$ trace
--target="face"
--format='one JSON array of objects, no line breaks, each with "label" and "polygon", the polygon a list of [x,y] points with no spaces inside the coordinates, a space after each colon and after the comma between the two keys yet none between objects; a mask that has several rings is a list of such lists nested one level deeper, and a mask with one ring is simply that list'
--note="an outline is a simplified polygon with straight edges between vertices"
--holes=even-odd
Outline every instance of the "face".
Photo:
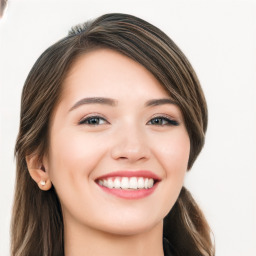
[{"label": "face", "polygon": [[142,66],[124,55],[108,49],[100,49],[87,53],[79,58],[72,67],[63,85],[62,97],[53,114],[50,127],[50,142],[49,151],[44,160],[44,164],[59,197],[61,203],[65,225],[71,225],[98,230],[115,234],[134,234],[148,230],[161,223],[164,218],[174,204],[182,187],[189,157],[190,143],[181,112],[153,75]]}]

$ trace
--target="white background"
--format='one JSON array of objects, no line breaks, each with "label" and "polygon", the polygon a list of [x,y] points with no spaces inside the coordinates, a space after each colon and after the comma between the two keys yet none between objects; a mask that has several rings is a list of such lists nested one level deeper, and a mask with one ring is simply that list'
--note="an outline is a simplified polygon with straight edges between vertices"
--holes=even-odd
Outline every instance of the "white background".
[{"label": "white background", "polygon": [[124,12],[138,16],[149,21],[163,30],[174,40],[187,56],[197,72],[206,96],[209,108],[209,126],[204,149],[196,163],[187,176],[185,182],[205,213],[215,235],[217,256],[256,256],[256,250],[256,68],[256,5],[254,1],[211,1],[207,0],[167,1],[134,0],[124,1],[93,0],[89,1],[65,0],[10,0],[6,16],[0,23],[0,135],[0,256],[9,255],[9,228],[15,176],[15,164],[13,156],[15,140],[17,135],[19,119],[20,97],[23,84],[27,74],[38,57],[48,46],[67,34],[69,27],[108,12]]}]

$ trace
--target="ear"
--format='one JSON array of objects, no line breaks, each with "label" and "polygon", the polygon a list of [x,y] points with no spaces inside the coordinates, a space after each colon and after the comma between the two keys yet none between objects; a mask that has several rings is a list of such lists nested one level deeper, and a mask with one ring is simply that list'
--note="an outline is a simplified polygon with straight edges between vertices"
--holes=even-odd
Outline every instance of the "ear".
[{"label": "ear", "polygon": [[26,161],[29,173],[33,180],[37,183],[39,188],[42,190],[46,191],[50,189],[52,185],[48,172],[45,169],[43,164],[39,160],[38,155],[34,154],[31,155],[27,156],[26,157]]}]

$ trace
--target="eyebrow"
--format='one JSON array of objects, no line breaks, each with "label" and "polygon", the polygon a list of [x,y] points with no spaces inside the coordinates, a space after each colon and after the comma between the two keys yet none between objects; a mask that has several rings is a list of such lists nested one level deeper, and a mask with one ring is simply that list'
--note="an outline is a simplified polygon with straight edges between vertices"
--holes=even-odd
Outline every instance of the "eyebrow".
[{"label": "eyebrow", "polygon": [[146,107],[155,106],[167,104],[177,105],[177,102],[173,100],[170,98],[163,98],[161,99],[153,99],[146,102],[145,105]]},{"label": "eyebrow", "polygon": [[[77,108],[82,105],[91,104],[100,104],[112,106],[116,106],[118,102],[115,100],[110,98],[100,97],[91,97],[87,98],[84,98],[78,101],[71,107],[69,111],[71,111]],[[153,99],[146,102],[145,105],[146,107],[162,105],[167,104],[177,105],[177,102],[169,98],[164,98],[160,99]]]},{"label": "eyebrow", "polygon": [[71,111],[77,108],[82,105],[87,104],[101,104],[106,105],[113,106],[117,105],[117,101],[113,99],[101,97],[91,97],[87,98],[84,98],[75,103],[70,109],[69,111]]}]

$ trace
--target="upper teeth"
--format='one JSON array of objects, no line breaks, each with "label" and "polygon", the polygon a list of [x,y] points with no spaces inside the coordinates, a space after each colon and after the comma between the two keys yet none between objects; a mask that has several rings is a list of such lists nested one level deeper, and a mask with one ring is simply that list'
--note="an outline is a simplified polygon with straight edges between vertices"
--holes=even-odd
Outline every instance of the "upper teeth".
[{"label": "upper teeth", "polygon": [[154,183],[154,181],[152,178],[134,177],[128,178],[130,177],[114,177],[116,178],[111,178],[98,180],[98,184],[105,187],[109,188],[124,189],[147,189],[153,187]]}]

